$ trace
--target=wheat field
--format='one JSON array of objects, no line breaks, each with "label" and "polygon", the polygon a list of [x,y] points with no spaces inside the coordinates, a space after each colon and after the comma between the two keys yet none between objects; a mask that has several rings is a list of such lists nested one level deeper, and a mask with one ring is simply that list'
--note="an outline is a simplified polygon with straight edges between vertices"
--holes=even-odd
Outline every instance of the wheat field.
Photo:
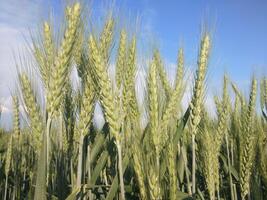
[{"label": "wheat field", "polygon": [[[190,84],[186,78],[185,56],[183,48],[178,49],[175,79],[173,83],[169,78],[164,63],[164,59],[158,49],[152,50],[145,76],[145,82],[140,86],[144,88],[144,99],[140,104],[137,77],[139,71],[138,48],[138,40],[136,34],[116,26],[116,18],[110,15],[106,20],[100,32],[96,30],[92,23],[90,31],[86,31],[87,23],[83,16],[83,6],[79,3],[75,3],[65,8],[65,19],[62,27],[63,35],[59,38],[55,38],[53,22],[45,21],[41,27],[39,40],[33,38],[30,50],[33,60],[32,65],[26,66],[27,62],[20,62],[17,68],[17,87],[13,94],[13,127],[11,131],[0,130],[0,199],[69,200],[119,199],[124,200],[177,200],[181,199],[240,200],[267,200],[267,77],[252,77],[249,96],[244,95],[227,74],[222,78],[222,93],[214,98],[216,109],[216,116],[211,116],[205,106],[206,94],[208,85],[207,76],[210,55],[212,50],[212,38],[209,32],[202,33],[193,80]],[[100,129],[94,122],[95,110],[99,105],[104,117],[104,125]],[[192,95],[188,107],[183,108],[182,101],[189,84],[193,86],[191,91]],[[115,76],[110,72],[111,60],[114,56]],[[74,70],[77,76],[74,82],[72,75]],[[41,86],[41,91],[36,87],[37,81]],[[27,124],[22,126],[22,120],[26,120]]]}]

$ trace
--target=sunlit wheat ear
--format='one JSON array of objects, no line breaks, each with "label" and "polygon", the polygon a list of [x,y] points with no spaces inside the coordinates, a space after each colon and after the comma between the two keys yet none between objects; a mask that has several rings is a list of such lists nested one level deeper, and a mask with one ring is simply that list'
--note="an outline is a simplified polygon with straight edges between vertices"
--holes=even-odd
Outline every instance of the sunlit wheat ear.
[{"label": "sunlit wheat ear", "polygon": [[[66,91],[64,95],[63,110],[62,114],[63,118],[63,124],[65,127],[65,131],[63,131],[63,135],[62,137],[63,139],[62,144],[63,150],[67,150],[70,151],[74,149],[74,141],[78,141],[78,139],[73,135],[75,134],[76,116],[77,106],[78,108],[77,102],[81,100],[78,99],[78,92],[76,93],[72,87],[70,81],[66,86]],[[78,137],[81,135],[77,134]]]},{"label": "sunlit wheat ear", "polygon": [[264,110],[265,104],[265,81],[263,78],[260,82],[260,105],[262,110]]},{"label": "sunlit wheat ear", "polygon": [[178,52],[178,57],[177,64],[178,62],[177,68],[175,80],[175,87],[183,82],[184,70],[184,52],[182,48],[180,48]]},{"label": "sunlit wheat ear", "polygon": [[78,68],[82,65],[84,61],[83,62],[84,47],[85,39],[83,33],[84,35],[83,30],[83,25],[81,21],[80,23],[81,25],[80,29],[81,29],[77,34],[73,48],[73,55],[74,61]]},{"label": "sunlit wheat ear", "polygon": [[216,178],[218,170],[218,168],[215,168],[219,166],[217,154],[216,149],[217,148],[215,143],[214,142],[214,135],[206,130],[205,130],[201,133],[200,138],[201,151],[199,152],[200,156],[200,159],[203,166],[203,172],[205,180],[209,195],[211,200],[215,200],[216,182]]},{"label": "sunlit wheat ear", "polygon": [[[114,20],[111,16],[110,18],[108,18],[106,22],[103,30],[100,36],[99,46],[99,50],[105,62],[106,65],[108,62],[111,45],[113,40],[114,26]],[[107,65],[106,67],[108,67]]]},{"label": "sunlit wheat ear", "polygon": [[[136,40],[135,36],[132,40],[131,44],[128,51],[128,55],[126,63],[123,81],[123,107],[125,114],[129,111],[132,112],[129,114],[134,115],[135,115],[135,109],[133,104],[135,100],[135,86],[136,66]],[[128,110],[128,108],[131,108],[131,105],[133,109]]]},{"label": "sunlit wheat ear", "polygon": [[267,77],[265,77],[264,80],[264,96],[265,106],[266,111],[267,109]]},{"label": "sunlit wheat ear", "polygon": [[26,74],[22,74],[19,76],[20,84],[24,101],[26,109],[25,109],[29,117],[30,123],[31,128],[33,129],[34,137],[35,138],[36,138],[38,148],[39,146],[40,148],[42,138],[43,128],[43,121],[42,116],[39,105],[38,105],[35,94],[32,88],[31,82]]},{"label": "sunlit wheat ear", "polygon": [[155,65],[156,63],[157,70],[159,74],[159,76],[165,91],[167,96],[169,96],[172,90],[172,89],[168,80],[168,78],[165,70],[164,67],[163,63],[161,59],[160,54],[158,50],[157,49],[154,53]]},{"label": "sunlit wheat ear", "polygon": [[265,134],[262,128],[259,135],[259,145],[260,161],[260,173],[261,173],[263,177],[263,180],[266,184],[267,182],[267,146],[266,139],[267,139]]},{"label": "sunlit wheat ear", "polygon": [[13,139],[13,135],[10,135],[8,144],[7,145],[7,150],[5,158],[5,165],[4,172],[5,170],[5,174],[7,177],[11,168],[12,157],[12,153]]},{"label": "sunlit wheat ear", "polygon": [[139,147],[141,146],[135,146],[133,149],[133,155],[134,167],[137,178],[138,183],[140,190],[141,199],[145,199],[144,200],[148,199],[147,196],[145,181],[144,163],[143,161],[144,161],[143,155],[141,151],[143,150]]},{"label": "sunlit wheat ear", "polygon": [[13,99],[13,123],[14,135],[15,133],[16,137],[19,137],[20,133],[20,116],[19,105],[19,101],[17,96],[14,96]]},{"label": "sunlit wheat ear", "polygon": [[169,177],[170,183],[170,199],[174,199],[173,200],[177,198],[177,181],[178,183],[177,171],[176,162],[177,164],[176,155],[176,145],[172,144],[174,143],[172,142],[171,141],[167,148],[168,164]]},{"label": "sunlit wheat ear", "polygon": [[109,123],[110,131],[111,135],[117,140],[120,141],[120,135],[119,133],[120,127],[118,109],[116,109],[115,100],[113,96],[111,84],[111,82],[108,76],[107,69],[106,65],[105,67],[105,62],[101,55],[96,43],[96,42],[92,35],[90,35],[89,38],[89,52],[92,60],[90,61],[92,62],[97,81],[98,81],[99,90],[100,97],[100,101],[104,109],[104,113],[107,121]]},{"label": "sunlit wheat ear", "polygon": [[245,132],[249,132],[250,130],[251,127],[252,129],[251,123],[252,125],[255,114],[256,105],[257,89],[257,80],[254,78],[253,78],[251,87],[250,96],[248,107],[248,108],[245,118],[247,125],[246,127],[245,125]]},{"label": "sunlit wheat ear", "polygon": [[221,102],[217,102],[220,100],[215,100],[216,105],[217,107],[218,123],[217,128],[215,141],[219,152],[225,133],[226,135],[228,121],[229,113],[229,99],[227,87],[228,81],[227,82],[227,78],[225,75],[224,80],[223,89],[223,93]]},{"label": "sunlit wheat ear", "polygon": [[198,63],[198,67],[196,75],[195,83],[193,91],[193,96],[190,105],[191,112],[190,113],[190,119],[189,124],[191,131],[190,129],[191,134],[196,134],[198,124],[199,124],[200,120],[200,116],[204,95],[204,83],[206,75],[210,48],[210,37],[209,35],[205,35],[202,40],[199,54]]},{"label": "sunlit wheat ear", "polygon": [[182,80],[184,64],[183,52],[181,50],[179,54],[177,73],[177,77],[178,77],[175,87],[170,96],[165,110],[163,113],[162,119],[160,123],[160,129],[162,138],[161,139],[163,145],[166,145],[163,143],[165,143],[170,136],[169,136],[167,131],[168,125],[169,125],[171,120],[175,118],[176,120],[178,112],[180,108],[181,99],[182,99],[184,92],[184,88]]},{"label": "sunlit wheat ear", "polygon": [[159,184],[159,177],[157,173],[156,174],[157,169],[154,169],[153,166],[151,166],[147,173],[148,179],[148,183],[149,189],[150,199],[161,199],[161,190]]},{"label": "sunlit wheat ear", "polygon": [[126,50],[127,35],[125,30],[123,29],[120,34],[120,38],[118,52],[116,64],[116,78],[117,88],[120,88],[121,86],[124,73],[126,62],[127,48]]},{"label": "sunlit wheat ear", "polygon": [[223,108],[222,107],[220,100],[218,96],[214,96],[214,102],[216,106],[217,114],[221,113]]},{"label": "sunlit wheat ear", "polygon": [[61,91],[63,91],[66,84],[66,80],[69,74],[70,68],[70,60],[72,56],[72,52],[74,43],[76,38],[79,27],[80,17],[80,5],[81,4],[77,3],[71,8],[71,13],[69,10],[69,15],[67,25],[67,27],[64,34],[64,39],[63,39],[57,56],[54,63],[51,76],[51,85],[50,89],[48,93],[47,102],[47,109],[51,116],[52,115],[59,110],[61,102],[62,102],[63,94],[65,94]]},{"label": "sunlit wheat ear", "polygon": [[100,103],[103,105],[105,117],[109,125],[110,133],[115,139],[117,149],[118,157],[118,163],[119,179],[121,199],[125,200],[124,180],[123,177],[122,154],[120,128],[120,122],[119,109],[115,106],[117,106],[117,98],[114,94],[112,90],[111,80],[109,79],[107,71],[106,60],[102,56],[101,51],[99,51],[98,46],[95,40],[91,34],[89,37],[89,52],[91,56],[91,62],[93,66],[93,70],[96,75],[95,77],[97,82],[100,98]]},{"label": "sunlit wheat ear", "polygon": [[[223,88],[222,101],[221,99],[220,101],[218,97],[215,97],[215,103],[217,108],[217,112],[218,120],[216,131],[213,142],[214,144],[213,153],[216,157],[217,160],[220,153],[221,145],[222,145],[224,136],[227,134],[227,130],[229,118],[229,108],[230,110],[229,103],[229,99],[227,87],[228,85],[228,80],[226,76],[224,78]],[[219,164],[216,160],[214,163],[214,173],[213,178],[217,189],[218,187],[219,189]]]},{"label": "sunlit wheat ear", "polygon": [[53,37],[51,27],[49,23],[48,22],[44,22],[42,30],[42,40],[41,44],[37,44],[39,43],[33,39],[33,53],[35,58],[37,62],[38,69],[42,78],[45,88],[48,89],[49,85],[50,75],[51,71],[50,71],[53,64],[55,50],[54,49]]},{"label": "sunlit wheat ear", "polygon": [[160,144],[159,146],[160,141],[158,129],[159,125],[159,112],[158,107],[159,109],[158,100],[158,96],[157,91],[158,91],[157,87],[158,83],[157,84],[158,77],[156,64],[155,57],[150,64],[148,79],[148,84],[149,112],[150,121],[151,137],[152,141],[155,146],[157,154],[158,153],[159,153]]},{"label": "sunlit wheat ear", "polygon": [[51,74],[51,71],[50,71],[54,61],[54,57],[55,49],[54,45],[53,36],[50,25],[49,26],[48,22],[45,22],[43,28],[44,46],[45,53],[46,58],[46,62],[44,71],[46,71],[42,73],[46,73],[42,76],[44,76],[45,84],[46,88],[49,88],[49,83]]},{"label": "sunlit wheat ear", "polygon": [[200,122],[204,95],[204,84],[206,75],[210,48],[210,37],[207,33],[202,39],[200,47],[200,50],[198,60],[198,67],[196,75],[194,88],[193,91],[193,96],[191,101],[190,106],[189,127],[192,138],[192,192],[195,193],[196,191],[196,178],[195,147],[195,136],[197,132],[198,126]]},{"label": "sunlit wheat ear", "polygon": [[79,134],[84,136],[87,132],[89,126],[92,119],[94,106],[95,94],[93,86],[92,81],[91,81],[87,79],[87,81],[84,87],[84,91],[82,97],[81,108],[78,125],[79,129]]},{"label": "sunlit wheat ear", "polygon": [[38,69],[41,75],[43,81],[45,85],[48,81],[47,74],[46,59],[44,54],[34,41],[33,42],[33,52],[35,59],[37,63]]},{"label": "sunlit wheat ear", "polygon": [[250,97],[248,106],[244,122],[244,130],[243,138],[240,160],[240,181],[241,195],[242,199],[245,199],[249,192],[250,188],[249,186],[254,157],[255,144],[254,121],[256,103],[257,89],[257,82],[255,78],[253,78],[251,88]]},{"label": "sunlit wheat ear", "polygon": [[233,90],[235,94],[239,99],[242,107],[244,107],[246,104],[245,98],[244,97],[241,93],[237,86],[232,82],[231,85]]}]

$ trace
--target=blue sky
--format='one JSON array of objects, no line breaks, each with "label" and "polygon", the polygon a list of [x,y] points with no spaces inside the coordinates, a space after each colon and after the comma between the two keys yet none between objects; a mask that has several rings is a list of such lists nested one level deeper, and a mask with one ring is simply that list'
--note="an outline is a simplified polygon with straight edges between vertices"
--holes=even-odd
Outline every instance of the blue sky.
[{"label": "blue sky", "polygon": [[176,0],[162,1],[153,0],[137,1],[130,1],[117,2],[123,5],[132,12],[143,13],[152,31],[159,40],[161,50],[165,58],[170,62],[175,62],[178,46],[181,45],[184,47],[187,59],[189,64],[195,64],[201,32],[206,29],[212,33],[213,39],[213,45],[210,66],[210,78],[217,80],[221,77],[224,71],[228,73],[230,77],[241,84],[250,78],[252,72],[258,75],[267,72],[267,1],[261,0],[227,0],[223,1],[205,0],[192,1],[184,0],[174,1]]},{"label": "blue sky", "polygon": [[[169,0],[165,1],[161,0],[127,0],[105,1],[93,0],[90,4],[92,8],[92,13],[93,19],[99,20],[100,16],[105,16],[106,8],[112,7],[115,11],[117,17],[121,20],[126,16],[128,28],[136,29],[131,26],[137,17],[140,19],[138,32],[141,40],[145,40],[145,44],[152,45],[159,47],[165,59],[166,63],[176,63],[177,49],[182,46],[185,50],[186,62],[188,66],[195,66],[196,64],[199,42],[202,32],[206,30],[211,32],[213,40],[212,52],[210,61],[209,80],[211,81],[210,90],[216,90],[223,74],[225,72],[244,89],[248,87],[251,76],[253,73],[257,76],[267,73],[267,1],[263,0],[226,0],[222,1],[206,0]],[[62,7],[58,1],[52,1],[50,5],[57,12]]]},{"label": "blue sky", "polygon": [[[190,0],[129,0],[103,1],[97,0],[91,1],[83,0],[92,10],[92,19],[97,20],[104,17],[106,8],[113,8],[115,14],[122,22],[122,24],[126,24],[128,29],[136,29],[136,20],[137,16],[139,20],[138,36],[143,43],[143,47],[150,45],[159,47],[169,68],[175,65],[178,47],[182,46],[185,50],[186,64],[191,69],[195,69],[200,38],[203,30],[207,30],[211,32],[213,41],[208,81],[210,93],[215,93],[222,80],[223,73],[227,72],[231,79],[237,83],[244,91],[248,86],[252,73],[259,77],[264,74],[267,75],[267,1],[263,0]],[[0,0],[0,101],[4,108],[4,112],[10,115],[11,109],[10,92],[14,85],[13,77],[14,77],[15,66],[13,56],[18,50],[23,51],[25,46],[25,42],[23,36],[27,38],[29,35],[29,29],[33,30],[37,30],[40,23],[48,18],[47,12],[52,9],[56,18],[61,13],[66,1],[62,0]]]}]

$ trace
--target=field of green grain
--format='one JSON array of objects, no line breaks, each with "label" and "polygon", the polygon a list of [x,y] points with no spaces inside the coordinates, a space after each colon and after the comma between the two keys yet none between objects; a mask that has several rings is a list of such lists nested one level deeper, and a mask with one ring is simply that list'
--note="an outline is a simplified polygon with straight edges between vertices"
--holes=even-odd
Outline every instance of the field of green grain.
[{"label": "field of green grain", "polygon": [[[83,8],[78,2],[65,8],[65,19],[62,28],[63,33],[61,38],[55,38],[53,23],[44,21],[38,39],[33,39],[30,51],[34,58],[31,64],[20,60],[17,69],[17,89],[13,93],[13,127],[11,131],[0,130],[0,199],[69,200],[91,200],[100,199],[113,200],[169,200],[189,199],[232,200],[267,200],[267,77],[258,78],[252,77],[249,95],[244,95],[239,88],[228,76],[221,77],[222,85],[221,94],[214,97],[216,108],[216,116],[211,116],[204,105],[207,85],[207,74],[210,54],[212,50],[212,38],[209,32],[203,33],[199,46],[197,65],[192,84],[186,79],[184,61],[186,57],[182,48],[177,51],[177,65],[174,83],[169,80],[161,53],[156,49],[152,49],[151,57],[147,58],[149,64],[144,77],[145,82],[140,85],[144,88],[144,100],[140,103],[136,77],[139,67],[137,37],[125,29],[116,27],[116,19],[110,14],[100,32],[94,29],[94,24],[90,24],[91,28],[87,31],[88,25],[83,16]],[[100,129],[93,123],[94,111],[97,104],[102,109],[105,121],[104,126]],[[192,95],[188,108],[183,108],[182,101],[188,84],[193,86],[191,91]],[[115,57],[115,75],[112,76],[109,69],[111,57]],[[71,75],[74,70],[78,73],[75,82]],[[42,84],[42,93],[36,86],[37,81]],[[22,118],[27,121],[26,125],[21,126]],[[20,107],[24,107],[22,116]]]}]

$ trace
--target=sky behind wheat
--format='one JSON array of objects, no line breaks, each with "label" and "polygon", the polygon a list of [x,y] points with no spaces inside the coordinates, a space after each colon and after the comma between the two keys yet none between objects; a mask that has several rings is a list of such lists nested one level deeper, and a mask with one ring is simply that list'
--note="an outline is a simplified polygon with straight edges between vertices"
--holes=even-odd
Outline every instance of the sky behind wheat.
[{"label": "sky behind wheat", "polygon": [[[226,0],[222,1],[206,0],[131,0],[101,1],[100,0],[88,1],[84,0],[84,3],[90,7],[92,19],[96,20],[104,18],[106,14],[106,10],[112,8],[116,16],[122,22],[120,26],[126,25],[128,29],[137,30],[138,36],[143,43],[143,48],[149,45],[158,47],[163,55],[168,70],[171,74],[174,70],[178,48],[183,47],[185,51],[186,65],[191,69],[195,69],[200,38],[203,31],[211,31],[213,43],[208,80],[209,86],[209,94],[217,93],[216,90],[221,83],[223,73],[226,72],[230,77],[234,81],[244,90],[248,87],[252,73],[259,77],[267,72],[267,1],[263,0]],[[29,38],[29,30],[37,30],[40,23],[48,18],[48,12],[52,10],[55,17],[62,16],[62,9],[67,2],[63,0],[0,0],[0,102],[3,106],[3,116],[5,121],[11,122],[11,102],[10,91],[14,90],[14,84],[15,64],[13,55],[25,50],[25,39]]]}]

